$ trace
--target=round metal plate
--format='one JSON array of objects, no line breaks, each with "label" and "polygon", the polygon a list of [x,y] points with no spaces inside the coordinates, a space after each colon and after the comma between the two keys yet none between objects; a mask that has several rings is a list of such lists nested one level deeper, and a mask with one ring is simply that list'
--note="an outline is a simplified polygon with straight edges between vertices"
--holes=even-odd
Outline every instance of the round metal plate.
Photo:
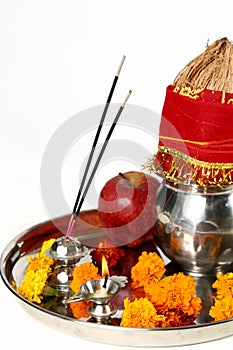
[{"label": "round metal plate", "polygon": [[[113,345],[151,347],[190,345],[214,340],[229,336],[233,334],[233,318],[218,322],[208,321],[203,314],[197,325],[185,327],[167,328],[129,328],[103,324],[98,324],[76,319],[69,316],[45,309],[35,304],[28,301],[18,294],[12,286],[12,281],[19,282],[22,278],[26,263],[25,257],[37,251],[40,247],[43,241],[52,238],[56,238],[61,236],[60,227],[66,227],[69,217],[63,217],[39,224],[27,230],[20,234],[7,245],[2,254],[0,268],[1,276],[8,290],[15,295],[25,310],[37,319],[51,327],[59,328],[62,331],[84,339]],[[98,237],[104,235],[96,210],[81,212],[81,220],[78,221],[77,229],[79,233],[78,238],[84,242],[91,241],[92,246],[97,245]],[[206,294],[206,283],[199,281],[197,293],[202,299]]]}]

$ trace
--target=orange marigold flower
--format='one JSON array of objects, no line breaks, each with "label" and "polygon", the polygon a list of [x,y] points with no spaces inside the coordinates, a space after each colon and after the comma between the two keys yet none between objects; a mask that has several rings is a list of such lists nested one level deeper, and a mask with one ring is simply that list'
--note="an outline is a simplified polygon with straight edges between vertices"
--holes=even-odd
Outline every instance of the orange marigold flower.
[{"label": "orange marigold flower", "polygon": [[229,296],[226,296],[219,300],[217,299],[215,299],[215,303],[214,304],[210,309],[209,313],[211,317],[213,317],[215,321],[226,320],[224,319],[232,318],[233,316],[233,298]]},{"label": "orange marigold flower", "polygon": [[82,318],[88,318],[89,316],[88,312],[87,314],[87,309],[90,304],[90,302],[85,301],[81,301],[79,302],[75,302],[70,304],[70,307],[72,311],[74,317],[79,319]]},{"label": "orange marigold flower", "polygon": [[164,274],[166,270],[165,267],[164,262],[160,256],[157,253],[153,252],[146,253],[144,250],[138,260],[138,263],[132,267],[131,271],[132,283],[132,288],[136,288],[143,287],[152,283],[156,282],[161,279]]},{"label": "orange marigold flower", "polygon": [[225,319],[232,318],[233,316],[233,272],[228,272],[230,273],[222,274],[217,274],[217,278],[215,282],[214,282],[212,286],[216,289],[216,292],[213,297],[214,301],[214,305],[211,307],[209,312],[210,316],[214,318],[215,321],[223,320]]},{"label": "orange marigold flower", "polygon": [[164,314],[169,311],[174,310],[180,310],[184,313],[188,315],[192,315],[196,316],[200,312],[201,308],[201,298],[196,297],[195,286],[195,282],[193,276],[187,276],[182,273],[178,273],[171,276],[166,277],[156,283],[144,286],[144,288],[146,295],[151,301],[155,307],[158,312]]},{"label": "orange marigold flower", "polygon": [[165,320],[162,325],[164,327],[174,327],[189,326],[194,324],[196,316],[194,315],[189,315],[181,310],[177,309],[179,310],[172,310],[165,312],[164,317],[165,315]]},{"label": "orange marigold flower", "polygon": [[[70,284],[70,288],[71,288],[73,292],[77,293],[80,289],[81,285],[89,280],[93,279],[100,278],[100,275],[98,273],[98,269],[94,264],[90,262],[87,262],[76,266],[75,267],[72,274],[73,279]],[[70,304],[70,307],[75,318],[85,318],[89,317],[89,314],[87,313],[87,309],[90,304],[90,302],[82,301],[81,302],[77,302],[73,303]]]},{"label": "orange marigold flower", "polygon": [[82,284],[89,280],[94,279],[101,278],[99,274],[98,273],[98,269],[94,264],[90,262],[88,262],[75,266],[72,275],[73,278],[70,284],[70,288],[71,288],[74,293],[75,291],[75,293],[79,291]]},{"label": "orange marigold flower", "polygon": [[113,246],[111,242],[107,240],[104,240],[100,242],[99,246],[90,253],[94,262],[101,267],[102,261],[103,254],[107,261],[109,267],[115,266],[120,259],[125,254],[124,250],[117,247]]},{"label": "orange marigold flower", "polygon": [[165,318],[163,315],[159,315],[151,302],[146,298],[135,299],[132,303],[127,297],[124,301],[124,312],[123,310],[120,326],[125,327],[147,328],[151,328],[160,327]]},{"label": "orange marigold flower", "polygon": [[216,289],[216,293],[218,298],[224,297],[227,295],[233,295],[233,272],[229,272],[224,274],[219,273],[217,274],[217,278],[215,282],[213,283],[212,287]]}]

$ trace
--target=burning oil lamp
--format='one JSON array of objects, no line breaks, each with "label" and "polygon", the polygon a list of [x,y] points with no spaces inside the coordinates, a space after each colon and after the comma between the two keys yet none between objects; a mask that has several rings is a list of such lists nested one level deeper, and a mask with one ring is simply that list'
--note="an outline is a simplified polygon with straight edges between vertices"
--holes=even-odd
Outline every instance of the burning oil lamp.
[{"label": "burning oil lamp", "polygon": [[106,259],[103,255],[102,260],[102,278],[90,280],[86,282],[81,285],[80,291],[65,301],[68,304],[75,302],[84,301],[92,301],[91,305],[88,307],[87,312],[91,317],[90,322],[104,323],[108,323],[110,319],[118,310],[111,304],[111,300],[117,295],[121,288],[121,284],[117,281],[109,276],[109,272]]}]

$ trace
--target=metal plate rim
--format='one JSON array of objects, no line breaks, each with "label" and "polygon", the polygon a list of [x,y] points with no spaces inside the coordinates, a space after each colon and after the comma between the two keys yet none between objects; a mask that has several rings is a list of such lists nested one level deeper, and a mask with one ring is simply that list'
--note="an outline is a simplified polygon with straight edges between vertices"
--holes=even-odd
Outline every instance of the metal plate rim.
[{"label": "metal plate rim", "polygon": [[[64,315],[60,315],[49,310],[46,310],[37,305],[30,302],[16,292],[8,280],[5,268],[10,255],[13,249],[17,246],[17,242],[28,234],[34,229],[41,227],[51,221],[45,221],[29,228],[23,231],[10,241],[1,254],[0,263],[0,275],[5,285],[12,294],[17,298],[24,310],[44,323],[51,327],[55,326],[67,333],[88,340],[108,344],[135,347],[162,347],[169,346],[192,345],[220,339],[233,335],[233,318],[221,321],[174,328],[137,328],[119,327],[108,325],[102,325],[85,322],[81,320],[71,318]],[[18,246],[18,258],[20,255],[20,249]]]}]

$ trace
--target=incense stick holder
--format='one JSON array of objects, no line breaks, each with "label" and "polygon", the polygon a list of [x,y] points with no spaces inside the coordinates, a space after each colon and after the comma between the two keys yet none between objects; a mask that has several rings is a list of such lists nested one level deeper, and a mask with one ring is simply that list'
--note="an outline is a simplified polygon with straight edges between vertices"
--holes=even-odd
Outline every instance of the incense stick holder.
[{"label": "incense stick holder", "polygon": [[47,250],[46,254],[55,260],[55,265],[54,272],[50,279],[50,286],[56,289],[59,295],[63,297],[69,297],[71,292],[70,291],[70,283],[72,279],[72,275],[74,267],[80,260],[82,258],[88,253],[88,249],[84,246],[77,240],[71,238],[67,239],[64,237],[59,237],[53,244],[51,248]]},{"label": "incense stick holder", "polygon": [[117,309],[111,304],[111,300],[117,295],[121,288],[121,284],[116,281],[109,278],[107,279],[104,278],[100,279],[96,279],[88,281],[82,284],[79,292],[67,300],[66,303],[69,304],[74,302],[85,301],[89,301],[93,303],[88,307],[87,312],[92,317],[92,322],[103,323],[107,323],[112,316],[117,312]]}]

